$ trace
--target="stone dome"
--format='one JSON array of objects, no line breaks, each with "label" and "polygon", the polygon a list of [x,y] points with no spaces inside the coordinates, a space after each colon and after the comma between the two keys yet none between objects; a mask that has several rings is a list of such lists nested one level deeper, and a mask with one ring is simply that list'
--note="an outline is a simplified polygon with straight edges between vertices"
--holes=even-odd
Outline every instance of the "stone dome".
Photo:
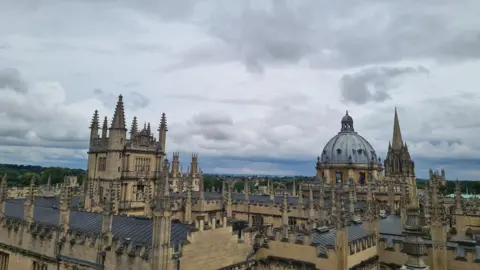
[{"label": "stone dome", "polygon": [[379,162],[375,151],[369,142],[357,133],[354,129],[353,122],[353,118],[349,115],[347,111],[345,116],[341,119],[341,131],[331,139],[328,142],[325,146],[321,154],[320,159],[320,163],[341,164],[346,164],[350,163],[357,164],[375,164]]}]

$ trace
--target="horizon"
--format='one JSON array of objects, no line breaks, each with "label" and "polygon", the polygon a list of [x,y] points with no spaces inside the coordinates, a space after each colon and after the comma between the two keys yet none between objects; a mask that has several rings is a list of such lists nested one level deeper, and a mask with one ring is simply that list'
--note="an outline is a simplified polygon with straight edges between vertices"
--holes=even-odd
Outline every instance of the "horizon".
[{"label": "horizon", "polygon": [[[203,171],[205,175],[209,175],[232,176],[237,176],[246,177],[250,176],[265,177],[307,177],[307,178],[311,177],[315,177],[315,175],[301,175],[303,174],[295,175],[289,175],[255,174],[246,174],[224,173],[212,173],[207,171]],[[18,164],[0,163],[0,166],[3,165],[28,166],[38,166],[44,168],[55,167],[59,168],[72,169],[80,169],[86,171],[86,167],[71,167],[59,166],[55,166],[32,164]],[[480,181],[480,180],[476,179],[450,179],[446,178],[446,181],[450,182],[461,181]],[[427,181],[428,181],[429,177],[418,177],[417,175],[416,180]]]}]

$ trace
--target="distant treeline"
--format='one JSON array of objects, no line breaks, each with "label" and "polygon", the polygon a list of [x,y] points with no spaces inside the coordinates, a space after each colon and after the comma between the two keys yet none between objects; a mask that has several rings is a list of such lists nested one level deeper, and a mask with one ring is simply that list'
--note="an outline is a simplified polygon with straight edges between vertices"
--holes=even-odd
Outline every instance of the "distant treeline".
[{"label": "distant treeline", "polygon": [[8,185],[11,186],[28,186],[33,176],[36,180],[36,185],[42,185],[47,183],[49,175],[51,178],[51,185],[62,182],[65,176],[77,176],[79,182],[81,183],[86,174],[86,171],[81,169],[75,169],[56,167],[47,167],[28,165],[4,164],[0,164],[0,177],[7,173]]},{"label": "distant treeline", "polygon": [[[65,176],[77,176],[80,184],[86,176],[86,170],[80,169],[74,169],[58,167],[47,167],[28,165],[0,164],[0,177],[6,173],[8,177],[8,182],[9,186],[28,186],[32,177],[36,177],[36,184],[41,185],[46,184],[50,175],[52,185],[62,182]],[[315,178],[311,176],[266,176],[270,179],[275,183],[281,183],[287,186],[287,188],[291,189],[294,179],[298,182],[311,180]],[[204,174],[204,186],[206,190],[221,190],[222,186],[221,179],[226,177],[226,175],[210,174]],[[463,193],[467,192],[472,193],[476,192],[480,194],[480,181],[460,181]],[[447,186],[441,190],[445,193],[453,193],[455,188],[455,181],[447,181]],[[418,188],[424,188],[427,179],[417,178],[417,184]],[[241,182],[235,184],[234,190],[243,190],[244,186]],[[231,177],[240,178],[255,178],[257,177],[264,178],[265,176],[233,176]],[[251,189],[253,189],[253,183],[251,183]],[[261,185],[265,185],[267,183],[260,183]]]}]

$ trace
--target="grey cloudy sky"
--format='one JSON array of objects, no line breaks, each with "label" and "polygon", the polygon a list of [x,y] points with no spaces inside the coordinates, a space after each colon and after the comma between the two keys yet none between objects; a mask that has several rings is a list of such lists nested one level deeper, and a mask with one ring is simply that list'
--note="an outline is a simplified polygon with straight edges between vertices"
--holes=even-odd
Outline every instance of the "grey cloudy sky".
[{"label": "grey cloudy sky", "polygon": [[304,0],[300,1],[168,0],[147,1],[79,0],[0,0],[0,162],[12,163],[61,164],[85,167],[90,119],[95,108],[111,119],[117,94],[124,93],[129,123],[134,115],[157,126],[161,113],[167,112],[169,127],[168,151],[181,151],[185,156],[197,151],[206,172],[312,174],[315,157],[322,151],[323,145],[340,129],[339,121],[347,109],[354,118],[356,130],[370,141],[382,157],[391,137],[394,106],[398,107],[403,134],[416,161],[418,176],[427,176],[429,167],[446,167],[449,178],[479,179],[480,129],[480,75],[480,22],[478,18],[479,0],[454,1],[438,0],[412,1],[375,0],[349,1]]}]

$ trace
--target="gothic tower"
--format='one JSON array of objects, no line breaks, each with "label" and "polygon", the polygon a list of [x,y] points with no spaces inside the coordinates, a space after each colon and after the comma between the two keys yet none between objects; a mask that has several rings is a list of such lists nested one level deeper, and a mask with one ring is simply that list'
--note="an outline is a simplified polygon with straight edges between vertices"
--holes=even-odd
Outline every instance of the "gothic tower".
[{"label": "gothic tower", "polygon": [[399,180],[407,183],[409,187],[408,194],[410,195],[411,201],[415,201],[417,197],[416,182],[415,174],[414,169],[414,163],[410,156],[406,142],[403,141],[398,117],[397,109],[395,107],[394,123],[392,140],[389,144],[388,148],[388,152],[385,160],[384,161],[385,177],[390,180]]},{"label": "gothic tower", "polygon": [[127,131],[125,123],[125,116],[123,98],[121,94],[118,99],[111,125],[109,129],[108,144],[108,151],[106,161],[106,170],[108,173],[106,176],[112,180],[117,179],[121,177],[122,163],[122,153],[125,145],[126,135]]}]

